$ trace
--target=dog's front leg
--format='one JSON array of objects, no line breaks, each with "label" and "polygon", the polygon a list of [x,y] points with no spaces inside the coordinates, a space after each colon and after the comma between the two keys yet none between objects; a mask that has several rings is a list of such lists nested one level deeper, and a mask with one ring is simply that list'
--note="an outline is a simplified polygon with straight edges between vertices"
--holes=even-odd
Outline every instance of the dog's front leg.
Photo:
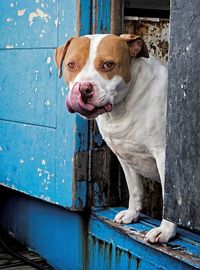
[{"label": "dog's front leg", "polygon": [[[162,221],[159,227],[153,229],[148,232],[145,237],[146,241],[152,243],[160,242],[161,243],[166,243],[176,235],[176,224],[173,223],[165,219],[162,219]],[[156,161],[160,177],[161,181],[162,189],[162,193],[164,199],[164,190],[165,170],[165,155],[163,150],[162,152],[156,155]]]},{"label": "dog's front leg", "polygon": [[142,207],[143,191],[142,176],[135,171],[132,167],[132,166],[128,164],[123,160],[119,158],[119,160],[121,164],[124,171],[128,187],[129,193],[129,206],[127,210],[124,210],[120,212],[115,216],[114,221],[118,223],[122,223],[127,224],[133,222],[137,222],[139,218],[139,213]]}]

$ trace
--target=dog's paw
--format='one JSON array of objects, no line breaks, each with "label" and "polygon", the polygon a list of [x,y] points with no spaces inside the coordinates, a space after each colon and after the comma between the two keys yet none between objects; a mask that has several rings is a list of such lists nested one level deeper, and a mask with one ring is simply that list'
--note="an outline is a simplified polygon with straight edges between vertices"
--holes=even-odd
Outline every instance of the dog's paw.
[{"label": "dog's paw", "polygon": [[171,239],[175,237],[176,233],[176,224],[175,224],[164,219],[163,219],[160,226],[151,230],[147,233],[145,237],[145,241],[149,242],[150,243],[166,243]]},{"label": "dog's paw", "polygon": [[123,223],[124,224],[128,224],[133,222],[137,222],[139,218],[139,212],[128,210],[122,210],[124,211],[120,211],[116,216],[115,215],[114,222],[121,224]]}]

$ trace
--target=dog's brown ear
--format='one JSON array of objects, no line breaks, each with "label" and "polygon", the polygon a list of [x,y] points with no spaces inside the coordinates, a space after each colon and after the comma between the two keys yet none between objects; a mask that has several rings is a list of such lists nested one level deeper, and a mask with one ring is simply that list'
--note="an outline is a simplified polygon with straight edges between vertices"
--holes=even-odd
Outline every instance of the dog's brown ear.
[{"label": "dog's brown ear", "polygon": [[66,54],[71,41],[72,41],[73,38],[72,38],[69,40],[63,45],[55,49],[54,54],[54,59],[57,67],[59,71],[59,78],[61,78],[63,73],[62,72],[62,65]]},{"label": "dog's brown ear", "polygon": [[134,57],[138,58],[141,57],[149,58],[149,54],[146,43],[144,41],[141,37],[137,35],[127,34],[123,34],[119,36],[127,43],[127,44],[129,48],[131,56]]}]

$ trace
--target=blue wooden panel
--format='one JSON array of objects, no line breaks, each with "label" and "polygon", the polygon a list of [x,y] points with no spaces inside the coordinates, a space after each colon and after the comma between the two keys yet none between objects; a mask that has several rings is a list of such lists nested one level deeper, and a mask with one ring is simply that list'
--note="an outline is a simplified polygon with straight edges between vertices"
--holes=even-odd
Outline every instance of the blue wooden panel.
[{"label": "blue wooden panel", "polygon": [[10,0],[2,0],[0,3],[0,37],[1,35],[0,44],[0,48],[25,48],[48,47],[56,47],[57,43],[57,31],[58,23],[57,10],[58,0],[28,0],[30,1],[20,0],[16,1]]},{"label": "blue wooden panel", "polygon": [[106,33],[110,33],[110,28],[111,4],[111,0],[98,0],[97,2],[98,6],[97,21],[97,33],[101,33],[105,34]]},{"label": "blue wooden panel", "polygon": [[[63,78],[58,81],[57,100],[57,124],[56,147],[56,169],[57,185],[56,183],[57,198],[61,205],[69,206],[72,208],[81,208],[86,205],[87,179],[77,180],[74,165],[77,154],[81,152],[86,153],[88,149],[88,122],[76,114],[72,115],[67,111],[65,103],[68,90]],[[72,0],[68,1],[63,0],[59,2],[59,22],[60,20],[58,43],[59,45],[65,43],[70,38],[77,34],[76,23],[75,19],[77,15],[77,2]],[[81,9],[80,19],[82,23],[82,34],[88,34],[88,29],[90,29],[90,17],[91,9]],[[85,0],[84,5],[88,7],[90,6],[90,0]],[[66,192],[63,194],[63,189]]]},{"label": "blue wooden panel", "polygon": [[0,98],[1,102],[0,119],[22,122],[45,126],[56,127],[56,87],[57,71],[54,64],[53,55],[53,50],[12,50],[8,51],[4,50],[0,50],[0,83],[1,81],[0,90]]},{"label": "blue wooden panel", "polygon": [[55,169],[55,139],[56,133],[54,129],[23,124],[0,121],[0,162],[1,166],[0,173],[0,182],[4,185],[24,192],[36,197],[57,203],[55,193],[56,170]]},{"label": "blue wooden panel", "polygon": [[94,213],[93,216],[89,222],[89,264],[88,269],[140,269],[145,270],[164,269],[162,270],[175,269],[179,270],[186,269],[200,269],[200,246],[198,240],[192,240],[198,238],[198,235],[193,234],[193,237],[188,236],[187,232],[181,230],[181,237],[179,236],[168,244],[156,244],[152,245],[145,242],[144,237],[145,233],[153,227],[151,219],[143,216],[141,220],[137,223],[126,225],[121,225],[117,224],[112,221],[119,209],[112,209],[110,210],[105,210]]}]

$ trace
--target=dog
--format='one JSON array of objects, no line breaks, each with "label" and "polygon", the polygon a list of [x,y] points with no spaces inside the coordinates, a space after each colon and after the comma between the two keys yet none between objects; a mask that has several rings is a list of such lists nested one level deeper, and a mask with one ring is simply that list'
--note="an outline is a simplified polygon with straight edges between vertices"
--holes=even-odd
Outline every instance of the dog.
[{"label": "dog", "polygon": [[[97,34],[71,38],[63,45],[55,50],[55,62],[59,71],[60,79],[64,73],[64,78],[69,88],[66,104],[69,112],[73,113],[77,112],[86,119],[96,119],[101,134],[106,143],[116,155],[124,171],[129,191],[129,208],[116,214],[114,222],[126,224],[138,221],[140,211],[142,207],[143,192],[142,177],[144,177],[161,181],[162,187],[162,192],[164,197],[165,150],[166,108],[167,80],[167,70],[162,64],[149,54],[146,44],[142,38],[136,35],[124,34],[119,36],[108,34]],[[149,231],[145,236],[145,240],[151,243],[166,243],[176,235],[176,224],[163,219],[160,226]],[[64,65],[64,72],[61,71]]]}]

